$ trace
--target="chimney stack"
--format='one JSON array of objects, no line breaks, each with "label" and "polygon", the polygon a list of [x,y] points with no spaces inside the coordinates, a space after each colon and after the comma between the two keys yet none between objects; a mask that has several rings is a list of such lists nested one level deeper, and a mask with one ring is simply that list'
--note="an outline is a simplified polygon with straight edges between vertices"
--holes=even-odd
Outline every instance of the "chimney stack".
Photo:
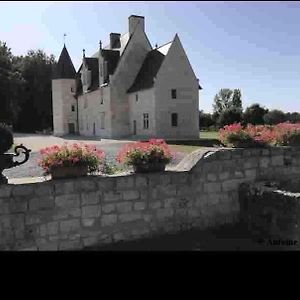
[{"label": "chimney stack", "polygon": [[145,21],[143,16],[131,15],[129,18],[129,32],[131,36],[135,30],[137,25],[142,27],[142,30],[145,31]]},{"label": "chimney stack", "polygon": [[121,34],[117,33],[110,33],[110,49],[116,48],[120,48],[121,47],[120,38]]}]

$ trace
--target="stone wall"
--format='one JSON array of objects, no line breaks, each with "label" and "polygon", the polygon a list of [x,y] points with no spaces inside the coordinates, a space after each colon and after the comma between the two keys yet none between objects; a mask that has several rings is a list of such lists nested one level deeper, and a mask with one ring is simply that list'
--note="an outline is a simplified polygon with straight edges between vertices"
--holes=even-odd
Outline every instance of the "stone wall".
[{"label": "stone wall", "polygon": [[38,183],[17,185],[1,185],[0,190],[0,249],[24,250],[29,249],[48,250],[81,249],[88,246],[105,244],[121,240],[130,240],[153,235],[184,230],[194,227],[205,229],[209,227],[237,221],[240,211],[238,192],[239,185],[243,182],[253,182],[263,178],[270,179],[300,175],[300,149],[293,148],[276,148],[272,149],[231,149],[216,151],[201,157],[197,151],[181,162],[175,170],[156,174],[131,174],[123,176],[111,176],[107,177],[93,176],[78,179],[52,180]]}]

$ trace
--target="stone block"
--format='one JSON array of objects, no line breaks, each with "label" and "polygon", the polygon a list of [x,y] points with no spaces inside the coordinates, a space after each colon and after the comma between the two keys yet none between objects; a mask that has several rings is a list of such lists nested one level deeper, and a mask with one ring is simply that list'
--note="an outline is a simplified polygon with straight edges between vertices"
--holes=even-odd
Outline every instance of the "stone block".
[{"label": "stone block", "polygon": [[104,201],[120,201],[122,200],[122,196],[121,192],[116,192],[110,191],[108,192],[104,192]]},{"label": "stone block", "polygon": [[240,184],[246,180],[244,179],[233,179],[231,180],[227,180],[222,183],[222,191],[225,192],[235,190],[237,190],[239,185]]},{"label": "stone block", "polygon": [[59,245],[58,249],[61,250],[76,250],[81,248],[81,244],[80,240],[76,240],[72,241],[61,241],[59,244]]},{"label": "stone block", "polygon": [[163,209],[158,209],[157,212],[157,217],[159,220],[171,217],[174,215],[174,209],[172,208],[165,208]]},{"label": "stone block", "polygon": [[54,191],[54,186],[53,184],[43,183],[37,183],[34,189],[34,193],[38,196],[45,196],[45,195],[49,196],[53,195]]},{"label": "stone block", "polygon": [[82,220],[82,225],[85,227],[92,227],[94,225],[95,221],[95,219],[91,218],[85,218],[83,219]]},{"label": "stone block", "polygon": [[78,219],[72,219],[74,220],[70,220],[60,221],[60,231],[63,233],[67,233],[78,230],[80,227],[80,223]]},{"label": "stone block", "polygon": [[186,189],[186,187],[182,185],[177,188],[177,186],[173,184],[168,184],[170,185],[163,185],[158,187],[158,193],[159,197],[164,197],[175,196],[177,192],[178,191],[182,191],[183,193],[183,189],[185,193]]},{"label": "stone block", "polygon": [[217,175],[213,173],[208,173],[207,176],[207,180],[211,182],[215,182],[217,179]]},{"label": "stone block", "polygon": [[117,177],[116,180],[116,186],[117,190],[130,189],[134,187],[134,177],[132,176],[127,176],[125,177]]},{"label": "stone block", "polygon": [[132,211],[133,202],[132,204],[132,202],[120,202],[122,203],[117,203],[116,206],[117,211],[120,213],[124,213]]},{"label": "stone block", "polygon": [[46,242],[44,243],[39,246],[38,245],[38,250],[43,251],[57,251],[58,249],[58,243],[56,242]]},{"label": "stone block", "polygon": [[103,215],[101,218],[101,225],[104,226],[109,226],[113,225],[117,223],[117,215],[115,214],[111,214],[107,215]]},{"label": "stone block", "polygon": [[230,174],[230,173],[226,171],[226,172],[219,173],[219,176],[220,180],[224,180],[229,178]]},{"label": "stone block", "polygon": [[68,208],[72,208],[81,206],[80,205],[80,198],[78,194],[67,194],[65,195],[56,196],[55,199],[55,203],[57,207]]},{"label": "stone block", "polygon": [[0,226],[1,230],[3,228],[11,228],[11,216],[10,216],[2,215],[4,216],[0,216]]},{"label": "stone block", "polygon": [[249,158],[245,159],[245,160],[243,164],[245,169],[249,169],[258,167],[258,165],[259,159],[257,158]]},{"label": "stone block", "polygon": [[56,195],[61,194],[73,194],[75,191],[75,187],[73,179],[72,181],[63,181],[55,182],[55,193]]},{"label": "stone block", "polygon": [[58,229],[59,225],[58,222],[49,222],[51,223],[47,223],[47,234],[50,235],[54,235],[58,233]]},{"label": "stone block", "polygon": [[257,170],[255,169],[247,169],[249,170],[245,170],[245,176],[246,178],[255,179],[257,175]]},{"label": "stone block", "polygon": [[114,190],[115,186],[115,179],[113,178],[99,178],[98,183],[97,181],[99,191],[110,191]]},{"label": "stone block", "polygon": [[216,193],[221,191],[221,183],[204,183],[204,187],[203,185],[204,191],[206,193]]},{"label": "stone block", "polygon": [[10,204],[10,210],[12,213],[19,212],[26,212],[28,208],[27,201],[27,200],[22,197],[15,197],[11,199]]},{"label": "stone block", "polygon": [[2,215],[9,214],[10,210],[10,204],[8,201],[8,203],[1,201],[1,198],[0,200],[0,215]]},{"label": "stone block", "polygon": [[162,202],[160,201],[153,201],[155,202],[150,202],[149,205],[150,208],[153,209],[161,208],[162,206]]},{"label": "stone block", "polygon": [[0,198],[7,198],[11,196],[12,188],[12,186],[8,185],[2,185],[4,184],[0,185]]},{"label": "stone block", "polygon": [[76,190],[81,191],[95,191],[99,188],[98,187],[94,179],[95,178],[90,177],[86,177],[88,178],[80,179],[78,183],[76,181]]},{"label": "stone block", "polygon": [[[12,196],[25,196],[32,195],[33,193],[33,184],[22,185],[22,184],[20,185],[14,185],[13,189],[12,190]],[[2,188],[1,186],[0,191]]]},{"label": "stone block", "polygon": [[83,206],[82,209],[82,218],[88,218],[99,217],[100,215],[100,207],[97,205],[91,205],[89,206]]},{"label": "stone block", "polygon": [[275,156],[271,157],[271,162],[272,166],[283,166],[284,164],[284,162],[283,155],[277,155],[279,156]]},{"label": "stone block", "polygon": [[25,219],[25,225],[28,225],[37,224],[41,222],[40,215],[38,214],[26,214]]},{"label": "stone block", "polygon": [[56,205],[55,204],[54,197],[52,196],[43,196],[39,197],[36,197],[29,200],[29,210],[42,210],[52,208]]},{"label": "stone block", "polygon": [[168,208],[172,207],[176,200],[175,198],[168,198],[163,200],[164,206],[164,208]]},{"label": "stone block", "polygon": [[81,205],[98,204],[100,200],[100,192],[98,191],[96,192],[90,192],[82,193],[81,196]]},{"label": "stone block", "polygon": [[96,237],[88,237],[83,239],[83,243],[84,247],[89,247],[97,244],[98,240],[98,238]]},{"label": "stone block", "polygon": [[262,168],[268,168],[270,165],[271,159],[268,157],[262,157],[259,162],[259,167]]},{"label": "stone block", "polygon": [[139,191],[133,190],[129,190],[131,191],[124,191],[123,194],[123,199],[126,200],[135,200],[139,199],[140,194]]},{"label": "stone block", "polygon": [[145,210],[146,208],[146,202],[136,202],[134,205],[134,210]]},{"label": "stone block", "polygon": [[128,213],[120,214],[118,217],[121,222],[127,222],[134,221],[138,220],[142,218],[142,216],[141,212],[130,212],[132,213]]},{"label": "stone block", "polygon": [[147,177],[139,175],[136,175],[135,180],[135,187],[138,188],[144,188],[148,186],[147,179]]},{"label": "stone block", "polygon": [[109,213],[115,210],[115,204],[106,204],[102,205],[102,213]]}]

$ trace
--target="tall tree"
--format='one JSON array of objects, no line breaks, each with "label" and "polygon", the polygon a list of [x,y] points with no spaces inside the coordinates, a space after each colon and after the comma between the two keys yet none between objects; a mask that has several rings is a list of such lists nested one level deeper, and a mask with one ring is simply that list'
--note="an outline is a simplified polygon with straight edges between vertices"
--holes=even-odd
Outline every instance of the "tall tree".
[{"label": "tall tree", "polygon": [[271,125],[275,125],[279,123],[285,122],[286,120],[286,116],[284,112],[280,110],[275,110],[277,109],[269,111],[267,114],[264,115],[264,120],[266,124]]},{"label": "tall tree", "polygon": [[222,111],[230,107],[232,103],[232,98],[233,92],[231,89],[225,88],[226,89],[222,89],[215,95],[214,100],[213,108],[214,112],[215,113],[219,115]]},{"label": "tall tree", "polygon": [[32,50],[28,51],[27,56],[19,58],[20,70],[25,81],[25,91],[22,106],[22,113],[19,119],[18,126],[20,130],[27,131],[34,131],[48,128],[52,128],[52,103],[51,82],[53,65],[55,64],[55,59],[53,55],[47,56],[45,52],[40,49],[36,51]]},{"label": "tall tree", "polygon": [[234,107],[242,109],[242,97],[240,89],[234,89],[233,91],[232,102],[232,106],[234,106]]},{"label": "tall tree", "polygon": [[247,124],[249,123],[255,125],[260,125],[264,124],[264,115],[268,113],[268,109],[265,108],[261,106],[257,103],[255,103],[246,108],[246,109],[243,115],[244,123]]}]

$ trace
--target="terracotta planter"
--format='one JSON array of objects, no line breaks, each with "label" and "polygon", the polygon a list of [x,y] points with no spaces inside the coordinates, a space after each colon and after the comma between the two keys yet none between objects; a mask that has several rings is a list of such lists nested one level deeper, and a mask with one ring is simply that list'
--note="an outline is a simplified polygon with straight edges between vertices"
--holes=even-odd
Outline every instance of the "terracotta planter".
[{"label": "terracotta planter", "polygon": [[51,173],[52,179],[68,178],[77,177],[87,176],[88,171],[88,167],[86,166],[69,166],[67,167],[63,166],[61,167],[55,167],[51,168],[50,175]]},{"label": "terracotta planter", "polygon": [[167,163],[149,163],[151,164],[146,164],[134,165],[133,167],[135,172],[137,173],[141,173],[158,172],[163,172],[165,170],[166,164]]}]

